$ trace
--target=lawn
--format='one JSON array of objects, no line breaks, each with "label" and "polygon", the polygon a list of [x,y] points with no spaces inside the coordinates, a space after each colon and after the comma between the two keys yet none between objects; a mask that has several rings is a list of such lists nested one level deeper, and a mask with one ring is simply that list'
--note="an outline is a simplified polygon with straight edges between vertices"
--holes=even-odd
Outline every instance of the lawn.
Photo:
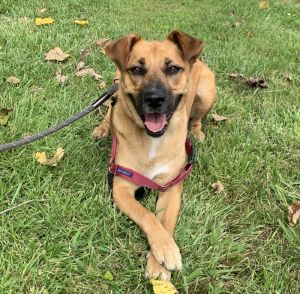
[{"label": "lawn", "polygon": [[[300,293],[300,225],[290,228],[287,219],[287,205],[300,199],[300,33],[300,5],[298,0],[272,0],[268,10],[259,9],[258,0],[167,1],[51,0],[40,1],[0,0],[0,108],[14,108],[6,126],[0,126],[0,144],[40,131],[67,118],[90,104],[101,92],[96,81],[89,77],[81,78],[74,75],[81,49],[91,49],[91,54],[84,59],[85,63],[102,75],[108,86],[112,80],[114,66],[96,46],[95,41],[100,38],[115,38],[135,31],[149,39],[163,39],[171,31],[178,28],[204,40],[206,45],[201,58],[217,75],[218,101],[212,112],[229,118],[226,122],[215,123],[209,114],[204,122],[205,143],[197,143],[197,162],[191,176],[186,180],[181,212],[175,235],[183,257],[183,272],[173,272],[172,281],[180,293]],[[136,225],[112,206],[106,181],[107,159],[110,148],[110,137],[94,142],[90,134],[102,117],[93,113],[71,126],[49,137],[29,145],[0,154],[0,293],[152,293],[151,286],[144,276],[147,242]],[[65,156],[56,167],[42,166],[34,160],[33,153],[43,150],[52,155],[59,146],[64,148]],[[231,72],[261,78],[269,85],[267,89],[251,88],[241,81],[229,77]],[[44,61],[44,54],[54,47],[59,47],[71,57],[61,64]],[[38,10],[45,7],[49,10],[43,14],[56,20],[51,26],[35,27],[34,18],[40,16]],[[57,68],[70,77],[63,86],[54,79]],[[143,202],[150,210],[155,206],[155,194],[151,192]],[[217,181],[222,182],[226,190],[216,195],[210,185]],[[5,82],[10,75],[20,78],[20,84],[16,87]],[[74,25],[73,20],[87,17],[89,26]]]}]

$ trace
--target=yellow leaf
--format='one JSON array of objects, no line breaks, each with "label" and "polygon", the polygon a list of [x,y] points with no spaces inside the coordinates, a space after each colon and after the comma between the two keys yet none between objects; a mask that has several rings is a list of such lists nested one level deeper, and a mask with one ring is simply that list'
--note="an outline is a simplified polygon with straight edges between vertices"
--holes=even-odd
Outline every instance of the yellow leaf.
[{"label": "yellow leaf", "polygon": [[85,26],[83,25],[88,25],[89,23],[90,22],[86,19],[78,19],[73,21],[75,22],[73,23],[80,25]]},{"label": "yellow leaf", "polygon": [[35,24],[38,26],[52,24],[54,22],[54,18],[53,20],[50,16],[49,18],[36,18],[35,20]]},{"label": "yellow leaf", "polygon": [[153,288],[154,294],[174,294],[178,293],[178,292],[172,283],[168,281],[163,281],[151,279],[150,282],[153,286]]},{"label": "yellow leaf", "polygon": [[34,156],[37,161],[38,162],[44,165],[53,166],[57,166],[58,162],[61,160],[64,155],[64,149],[60,147],[58,147],[53,157],[48,159],[46,153],[44,152],[38,152],[34,153]]},{"label": "yellow leaf", "polygon": [[268,9],[269,7],[269,2],[267,1],[263,1],[259,2],[259,8],[262,9]]},{"label": "yellow leaf", "polygon": [[36,160],[38,160],[36,161],[42,164],[46,164],[45,165],[47,164],[47,160],[46,153],[44,152],[36,152],[34,155]]},{"label": "yellow leaf", "polygon": [[111,272],[109,271],[108,271],[104,274],[104,278],[109,281],[113,281],[113,276]]}]

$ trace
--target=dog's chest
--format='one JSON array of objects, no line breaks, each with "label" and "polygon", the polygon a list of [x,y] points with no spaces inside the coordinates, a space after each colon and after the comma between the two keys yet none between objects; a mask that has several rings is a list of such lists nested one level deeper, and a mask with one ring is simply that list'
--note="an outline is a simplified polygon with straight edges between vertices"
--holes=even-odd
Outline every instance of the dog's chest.
[{"label": "dog's chest", "polygon": [[154,160],[161,157],[160,152],[161,152],[162,144],[162,139],[160,138],[151,138],[148,151],[148,161],[152,163],[146,171],[146,176],[152,179],[159,175],[166,174],[170,173],[172,163],[169,160],[166,164],[166,160]]}]

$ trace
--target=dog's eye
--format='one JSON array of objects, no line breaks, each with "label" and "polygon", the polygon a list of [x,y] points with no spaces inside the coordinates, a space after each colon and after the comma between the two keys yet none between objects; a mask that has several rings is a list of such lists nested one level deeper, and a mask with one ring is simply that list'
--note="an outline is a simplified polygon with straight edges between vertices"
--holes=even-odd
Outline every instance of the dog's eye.
[{"label": "dog's eye", "polygon": [[128,72],[133,75],[145,75],[145,70],[144,68],[135,66],[136,67],[132,67],[128,69]]},{"label": "dog's eye", "polygon": [[171,66],[166,69],[166,74],[169,75],[173,75],[177,74],[182,71],[182,68],[181,68],[177,66]]}]

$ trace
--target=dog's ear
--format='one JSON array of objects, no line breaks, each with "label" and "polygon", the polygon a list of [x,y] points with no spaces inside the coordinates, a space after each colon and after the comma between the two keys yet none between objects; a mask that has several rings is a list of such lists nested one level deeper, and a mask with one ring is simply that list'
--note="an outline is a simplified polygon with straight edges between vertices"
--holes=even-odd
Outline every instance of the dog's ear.
[{"label": "dog's ear", "polygon": [[168,35],[167,39],[175,43],[179,48],[182,52],[185,58],[189,63],[193,63],[196,61],[200,54],[204,46],[203,42],[199,39],[192,37],[185,33],[179,30],[177,30],[172,32]]},{"label": "dog's ear", "polygon": [[110,42],[105,48],[106,55],[116,64],[121,71],[124,70],[125,67],[129,57],[129,54],[133,47],[141,38],[139,35],[135,34],[131,34],[121,38],[115,41]]}]

